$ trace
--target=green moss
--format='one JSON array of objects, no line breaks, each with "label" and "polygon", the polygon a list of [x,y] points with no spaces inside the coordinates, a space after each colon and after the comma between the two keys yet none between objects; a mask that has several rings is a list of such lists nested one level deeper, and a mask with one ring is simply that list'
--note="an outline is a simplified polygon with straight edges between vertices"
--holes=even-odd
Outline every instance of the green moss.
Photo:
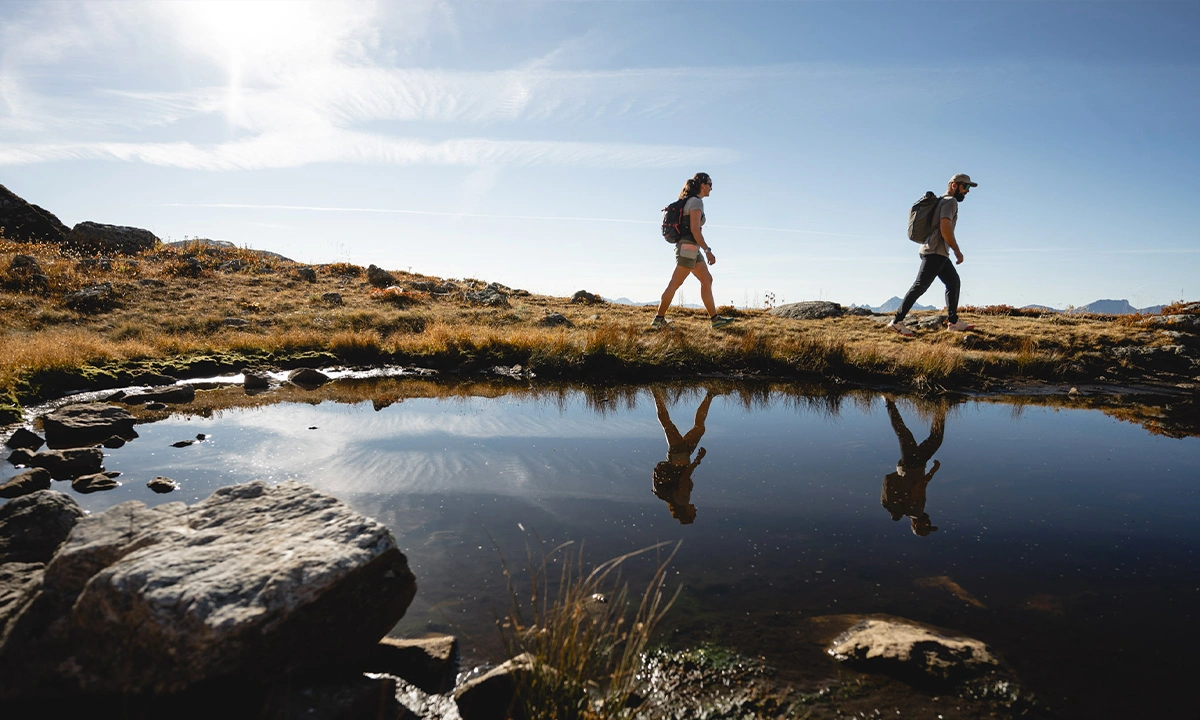
[{"label": "green moss", "polygon": [[0,425],[7,425],[20,421],[23,417],[23,410],[15,392],[11,389],[0,393]]}]

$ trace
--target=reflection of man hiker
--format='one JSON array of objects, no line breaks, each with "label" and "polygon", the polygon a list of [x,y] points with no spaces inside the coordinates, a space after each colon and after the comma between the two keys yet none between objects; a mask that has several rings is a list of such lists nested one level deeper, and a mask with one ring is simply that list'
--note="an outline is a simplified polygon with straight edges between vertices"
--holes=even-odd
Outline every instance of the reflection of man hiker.
[{"label": "reflection of man hiker", "polygon": [[909,516],[913,532],[923,537],[938,529],[931,521],[925,510],[926,498],[926,487],[940,467],[940,463],[935,459],[929,472],[925,473],[925,466],[940,447],[943,441],[945,420],[945,408],[939,405],[931,427],[929,436],[924,442],[917,444],[913,435],[907,428],[893,400],[889,397],[885,403],[892,427],[899,441],[902,455],[895,472],[885,475],[881,501],[884,508],[890,512],[893,520],[897,521],[905,515]]},{"label": "reflection of man hiker", "polygon": [[667,460],[658,463],[653,470],[653,493],[667,503],[672,516],[682,524],[689,524],[694,521],[696,513],[695,506],[689,502],[693,485],[691,475],[706,453],[705,448],[700,447],[695,459],[691,461],[691,454],[696,448],[705,431],[705,423],[713,395],[708,391],[696,412],[693,428],[682,436],[670,418],[662,389],[653,387],[652,392],[656,406],[658,419],[664,430],[668,446]]}]

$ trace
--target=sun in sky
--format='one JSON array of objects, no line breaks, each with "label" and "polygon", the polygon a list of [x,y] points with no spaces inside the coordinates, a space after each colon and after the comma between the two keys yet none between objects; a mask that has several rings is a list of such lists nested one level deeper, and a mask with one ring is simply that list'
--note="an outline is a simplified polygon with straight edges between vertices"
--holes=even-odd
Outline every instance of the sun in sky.
[{"label": "sun in sky", "polygon": [[1138,308],[1197,295],[1200,248],[1196,235],[1198,52],[1192,39],[1200,20],[1195,4],[1180,2],[943,3],[939,2],[452,2],[147,2],[143,1],[0,3],[0,183],[71,224],[87,220],[145,227],[165,239],[207,237],[274,251],[306,262],[353,261],[450,277],[477,277],[560,296],[581,289],[640,302],[656,299],[673,260],[657,229],[659,211],[697,170],[717,180],[706,206],[718,302],[744,305],[817,299],[872,305],[904,292],[916,265],[915,247],[903,237],[908,205],[961,171],[980,182],[959,213],[964,304],[1080,305],[1102,297],[1126,298]]}]

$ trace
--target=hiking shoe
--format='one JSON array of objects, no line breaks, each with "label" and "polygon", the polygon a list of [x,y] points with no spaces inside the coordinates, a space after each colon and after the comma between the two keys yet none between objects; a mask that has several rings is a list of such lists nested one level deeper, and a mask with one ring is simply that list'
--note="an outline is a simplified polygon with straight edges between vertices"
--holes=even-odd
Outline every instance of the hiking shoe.
[{"label": "hiking shoe", "polygon": [[732,317],[722,316],[714,316],[711,320],[711,325],[712,329],[717,329],[730,324],[736,321],[736,319]]},{"label": "hiking shoe", "polygon": [[670,327],[672,323],[663,317],[656,316],[652,321],[651,326],[652,329],[662,329]]},{"label": "hiking shoe", "polygon": [[905,337],[913,337],[915,333],[902,322],[904,321],[896,321],[894,319],[888,323],[886,327],[891,330]]},{"label": "hiking shoe", "polygon": [[974,329],[974,325],[968,323],[960,319],[954,323],[947,322],[945,330],[965,332]]}]

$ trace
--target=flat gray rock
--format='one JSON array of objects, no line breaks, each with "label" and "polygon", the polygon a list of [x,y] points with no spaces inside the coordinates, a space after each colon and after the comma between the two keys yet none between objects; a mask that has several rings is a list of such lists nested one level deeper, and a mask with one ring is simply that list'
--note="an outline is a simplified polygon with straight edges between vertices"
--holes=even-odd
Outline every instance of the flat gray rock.
[{"label": "flat gray rock", "polygon": [[127,411],[116,406],[102,403],[82,403],[65,405],[42,417],[43,426],[48,446],[52,448],[63,448],[84,447],[100,443],[115,435],[128,440],[138,436],[134,430],[135,418]]},{"label": "flat gray rock", "polygon": [[179,692],[206,682],[227,678],[260,679],[323,668],[357,666],[403,615],[416,591],[415,580],[387,527],[354,512],[334,498],[292,481],[271,486],[259,481],[221,489],[192,507],[176,502],[151,508],[131,501],[81,520],[47,566],[37,597],[12,619],[0,645],[0,698],[29,697],[58,693],[157,694]]},{"label": "flat gray rock", "polygon": [[845,314],[845,310],[840,304],[826,301],[809,301],[782,305],[770,310],[770,314],[774,316],[795,319],[813,320],[834,317],[839,317]]}]

